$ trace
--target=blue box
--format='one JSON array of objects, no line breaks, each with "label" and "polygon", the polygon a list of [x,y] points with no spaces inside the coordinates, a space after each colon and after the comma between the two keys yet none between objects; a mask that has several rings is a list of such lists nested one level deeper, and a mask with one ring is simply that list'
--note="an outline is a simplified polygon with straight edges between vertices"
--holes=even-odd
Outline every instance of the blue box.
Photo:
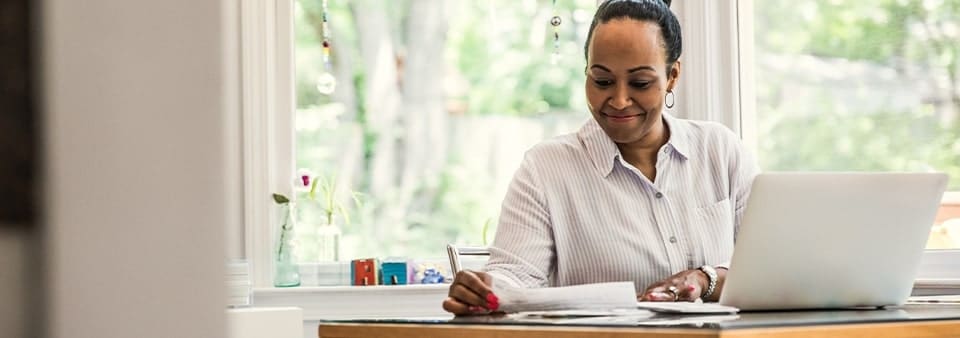
[{"label": "blue box", "polygon": [[383,285],[400,285],[413,284],[414,278],[413,266],[412,262],[405,260],[399,260],[392,259],[386,260],[382,263],[381,273]]}]

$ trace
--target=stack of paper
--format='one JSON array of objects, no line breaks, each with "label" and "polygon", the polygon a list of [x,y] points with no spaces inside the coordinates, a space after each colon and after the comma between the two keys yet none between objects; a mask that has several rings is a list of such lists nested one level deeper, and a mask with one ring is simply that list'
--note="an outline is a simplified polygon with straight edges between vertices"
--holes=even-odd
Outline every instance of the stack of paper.
[{"label": "stack of paper", "polygon": [[228,307],[242,307],[251,305],[251,286],[249,266],[245,260],[231,260],[227,262],[226,282],[228,293],[228,298],[227,303]]},{"label": "stack of paper", "polygon": [[626,312],[614,313],[602,316],[557,316],[553,315],[539,316],[527,315],[527,313],[517,313],[509,318],[518,323],[536,323],[572,325],[599,325],[604,326],[608,325],[623,326],[660,326],[689,325],[700,326],[710,323],[719,323],[725,321],[735,320],[740,317],[735,314],[711,315],[675,315],[659,314],[644,310],[635,310],[635,313]]},{"label": "stack of paper", "polygon": [[651,317],[655,315],[652,311],[639,309],[614,309],[610,310],[567,310],[545,311],[538,311],[518,312],[512,318],[566,318],[589,317],[609,317],[613,316],[640,317]]},{"label": "stack of paper", "polygon": [[698,300],[697,302],[637,302],[637,307],[641,309],[645,309],[656,312],[669,313],[704,314],[726,314],[739,312],[738,308],[729,306],[721,305],[717,303],[704,303]]},{"label": "stack of paper", "polygon": [[630,309],[636,308],[636,296],[633,282],[617,282],[611,283],[587,284],[563,287],[543,288],[517,288],[506,285],[495,283],[493,289],[499,300],[499,310],[509,313],[533,311],[580,310],[597,310]]},{"label": "stack of paper", "polygon": [[499,299],[499,310],[509,313],[524,313],[531,316],[552,317],[629,316],[643,315],[647,311],[683,314],[726,314],[737,313],[739,309],[714,303],[692,302],[637,302],[634,282],[615,282],[547,288],[519,288],[494,283],[493,291]]}]

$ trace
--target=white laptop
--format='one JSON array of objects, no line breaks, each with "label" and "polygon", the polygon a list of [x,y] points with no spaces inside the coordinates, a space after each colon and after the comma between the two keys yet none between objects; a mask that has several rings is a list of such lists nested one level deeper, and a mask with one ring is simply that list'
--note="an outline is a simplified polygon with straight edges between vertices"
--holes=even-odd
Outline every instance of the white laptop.
[{"label": "white laptop", "polygon": [[948,179],[947,175],[940,173],[763,173],[756,177],[741,224],[729,272],[721,295],[720,304],[747,310],[765,310],[864,307],[877,307],[903,304],[910,294],[924,248]]}]

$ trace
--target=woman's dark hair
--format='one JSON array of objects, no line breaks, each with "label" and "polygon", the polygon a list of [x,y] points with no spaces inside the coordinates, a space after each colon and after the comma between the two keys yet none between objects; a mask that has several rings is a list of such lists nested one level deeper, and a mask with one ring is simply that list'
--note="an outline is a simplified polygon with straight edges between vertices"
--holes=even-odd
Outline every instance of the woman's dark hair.
[{"label": "woman's dark hair", "polygon": [[598,8],[591,23],[584,48],[585,58],[588,58],[588,49],[596,26],[617,19],[629,19],[653,22],[659,26],[662,37],[661,41],[665,50],[667,67],[668,71],[681,55],[682,47],[681,29],[678,20],[669,7],[673,0],[605,0]]}]

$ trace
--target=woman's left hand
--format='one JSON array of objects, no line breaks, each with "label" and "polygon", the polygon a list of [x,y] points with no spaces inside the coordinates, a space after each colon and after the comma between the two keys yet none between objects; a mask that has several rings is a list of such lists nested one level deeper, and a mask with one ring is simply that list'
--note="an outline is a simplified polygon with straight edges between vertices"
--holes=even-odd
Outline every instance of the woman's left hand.
[{"label": "woman's left hand", "polygon": [[664,302],[683,301],[695,301],[700,298],[703,292],[709,284],[709,280],[705,273],[697,269],[691,269],[680,272],[647,287],[645,291],[637,297],[639,301],[660,301]]}]

